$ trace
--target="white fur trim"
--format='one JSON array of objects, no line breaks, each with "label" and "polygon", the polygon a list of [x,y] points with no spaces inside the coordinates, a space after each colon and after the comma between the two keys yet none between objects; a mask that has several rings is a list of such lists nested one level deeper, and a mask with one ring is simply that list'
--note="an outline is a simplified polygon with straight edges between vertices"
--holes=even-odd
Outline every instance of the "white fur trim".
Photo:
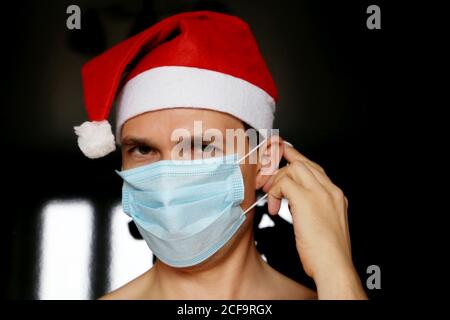
[{"label": "white fur trim", "polygon": [[240,78],[214,71],[191,67],[170,66],[154,68],[140,74],[128,81],[119,95],[116,134],[117,141],[120,141],[120,130],[125,121],[135,116],[150,111],[171,108],[204,108],[228,113],[240,119],[256,129],[271,129],[273,124],[275,101],[269,94],[260,88]]},{"label": "white fur trim", "polygon": [[78,137],[78,143],[79,147],[85,156],[92,159],[99,158],[104,156],[115,150],[115,145],[114,136],[111,129],[111,126],[107,120],[102,121],[95,121],[91,122],[85,121],[82,125],[74,127],[75,132]]}]

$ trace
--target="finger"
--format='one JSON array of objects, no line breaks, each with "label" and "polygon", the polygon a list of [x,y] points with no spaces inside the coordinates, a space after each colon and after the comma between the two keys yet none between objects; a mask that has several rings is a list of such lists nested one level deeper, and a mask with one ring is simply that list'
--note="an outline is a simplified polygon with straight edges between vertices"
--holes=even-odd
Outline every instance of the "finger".
[{"label": "finger", "polygon": [[308,189],[315,190],[319,190],[324,189],[313,173],[304,161],[294,161],[290,165],[283,168],[279,170],[278,174],[273,178],[272,184],[277,182],[285,176],[289,176],[292,179],[297,183]]},{"label": "finger", "polygon": [[277,175],[279,170],[277,170],[277,172],[270,177],[269,178],[267,182],[263,185],[262,190],[267,193],[270,188],[271,187],[276,176]]},{"label": "finger", "polygon": [[[280,144],[283,146],[282,153],[285,158],[290,162],[293,163],[298,161],[302,161],[308,163],[308,167],[312,172],[311,168],[316,168],[316,170],[322,171],[326,176],[325,172],[321,167],[305,157],[299,152],[293,148],[292,144],[288,143],[278,136],[277,138],[284,143]],[[283,169],[286,170],[286,167],[281,169],[277,169],[274,174],[266,183],[263,187],[263,191],[267,192],[270,187],[276,178],[276,177],[280,178],[284,173],[284,172],[279,173],[279,171]],[[292,178],[296,181],[300,183],[301,181],[299,174],[297,174],[295,169],[292,169],[291,173]],[[292,149],[290,153],[285,156],[285,151],[289,149]],[[310,180],[310,188],[314,184],[315,186],[315,182]],[[317,180],[323,180],[323,178],[319,179],[316,177]],[[300,167],[302,165],[296,164]],[[302,171],[307,170],[303,168]],[[310,176],[308,173],[307,175],[309,178]],[[289,167],[291,166],[286,166]],[[314,176],[314,171],[313,174]]]},{"label": "finger", "polygon": [[282,198],[286,198],[292,205],[294,200],[296,201],[300,200],[301,201],[308,192],[304,187],[294,181],[287,175],[282,178],[273,184],[269,191],[268,190],[269,195],[281,201]]},{"label": "finger", "polygon": [[293,159],[299,159],[304,162],[307,167],[308,167],[315,177],[319,182],[326,190],[328,192],[333,195],[339,195],[340,190],[331,180],[327,175],[322,167],[307,158],[294,148],[286,145],[285,151],[283,155],[289,162],[294,161],[292,162],[298,161]]},{"label": "finger", "polygon": [[286,169],[285,174],[292,178],[296,182],[303,185],[306,188],[313,190],[318,190],[323,189],[322,185],[313,172],[313,167],[309,165],[304,161],[293,161]]},{"label": "finger", "polygon": [[262,188],[264,192],[267,192],[271,187],[275,181],[275,180],[284,175],[284,171],[285,171],[287,167],[283,167],[283,168],[278,169],[273,173],[265,184]]},{"label": "finger", "polygon": [[265,191],[267,193],[273,185],[273,184],[277,182],[285,176],[287,176],[287,172],[288,168],[286,165],[284,168],[278,169],[274,175],[270,177],[266,184],[263,187],[263,191]]},{"label": "finger", "polygon": [[[263,187],[263,191],[267,192],[273,184],[281,179],[286,175],[292,178],[296,182],[309,189],[324,190],[335,198],[339,198],[342,192],[329,178],[321,167],[308,159],[296,150],[288,145],[286,145],[286,150],[290,149],[294,155],[286,153],[286,157],[291,161],[289,166],[277,170],[275,175],[271,177]],[[291,160],[296,159],[298,160]]]},{"label": "finger", "polygon": [[319,183],[328,191],[330,191],[330,187],[331,189],[334,185],[328,176],[322,171],[318,169],[310,163],[308,162],[304,162],[304,164],[311,172]]},{"label": "finger", "polygon": [[310,164],[318,170],[323,172],[325,175],[325,170],[319,165],[302,154],[292,146],[285,144],[284,153],[283,151],[283,156],[289,163],[297,160],[304,161]]},{"label": "finger", "polygon": [[281,207],[281,199],[279,199],[269,194],[268,199],[268,208],[269,214],[274,215],[278,214],[279,211]]}]

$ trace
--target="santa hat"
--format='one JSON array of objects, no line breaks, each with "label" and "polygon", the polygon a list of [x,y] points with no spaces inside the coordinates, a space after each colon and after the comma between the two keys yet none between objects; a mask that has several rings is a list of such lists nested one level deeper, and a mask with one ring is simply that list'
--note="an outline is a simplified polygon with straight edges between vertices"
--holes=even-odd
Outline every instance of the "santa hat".
[{"label": "santa hat", "polygon": [[273,123],[275,104],[278,98],[277,89],[248,25],[237,17],[206,11],[179,14],[165,19],[140,33],[122,42],[88,62],[82,67],[82,76],[85,102],[89,120],[80,126],[74,128],[78,138],[78,144],[83,153],[90,158],[99,158],[115,150],[115,142],[111,127],[107,119],[114,101],[117,97],[117,119],[116,136],[120,139],[120,130],[125,121],[140,114],[150,111],[171,108],[200,108],[221,111],[232,115],[256,129],[271,129]]}]

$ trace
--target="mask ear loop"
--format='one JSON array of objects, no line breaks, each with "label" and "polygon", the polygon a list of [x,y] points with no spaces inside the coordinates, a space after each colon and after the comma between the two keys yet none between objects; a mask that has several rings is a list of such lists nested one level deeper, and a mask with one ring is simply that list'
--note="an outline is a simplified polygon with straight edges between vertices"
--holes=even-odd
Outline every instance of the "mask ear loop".
[{"label": "mask ear loop", "polygon": [[[257,205],[261,202],[265,202],[269,194],[267,193],[256,201],[241,214],[241,216],[246,214],[247,213]],[[267,141],[267,138],[266,138],[259,144],[247,153],[247,154],[237,161],[237,165],[238,164],[244,160],[252,153],[256,150]],[[290,143],[286,141],[283,141],[283,143],[292,147],[294,146]]]},{"label": "mask ear loop", "polygon": [[267,138],[265,139],[259,144],[251,150],[245,155],[236,162],[238,164],[244,160],[251,154],[255,151],[262,145],[267,141]]},{"label": "mask ear loop", "polygon": [[262,201],[264,200],[268,197],[268,193],[265,193],[267,194],[263,194],[265,195],[261,197],[249,207],[241,214],[241,216],[246,214],[247,213]]},{"label": "mask ear loop", "polygon": [[[239,164],[244,160],[250,155],[263,145],[267,140],[267,138],[265,139],[255,147],[252,149],[235,163]],[[247,213],[262,201],[266,199],[268,196],[267,192],[265,195],[261,197],[249,207],[241,214],[241,216],[246,214]]]}]

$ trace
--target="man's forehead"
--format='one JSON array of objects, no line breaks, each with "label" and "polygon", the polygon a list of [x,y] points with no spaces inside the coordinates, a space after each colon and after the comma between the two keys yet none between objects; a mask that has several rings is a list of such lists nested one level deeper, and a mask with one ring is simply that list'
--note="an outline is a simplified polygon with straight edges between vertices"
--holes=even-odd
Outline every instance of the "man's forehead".
[{"label": "man's forehead", "polygon": [[180,108],[170,109],[154,111],[139,115],[127,121],[122,128],[122,141],[127,135],[140,136],[152,136],[156,134],[162,136],[166,136],[175,130],[182,129],[189,133],[189,135],[202,135],[206,132],[213,130],[219,130],[225,135],[227,129],[244,129],[244,125],[242,121],[230,115],[215,111],[199,109]]}]

